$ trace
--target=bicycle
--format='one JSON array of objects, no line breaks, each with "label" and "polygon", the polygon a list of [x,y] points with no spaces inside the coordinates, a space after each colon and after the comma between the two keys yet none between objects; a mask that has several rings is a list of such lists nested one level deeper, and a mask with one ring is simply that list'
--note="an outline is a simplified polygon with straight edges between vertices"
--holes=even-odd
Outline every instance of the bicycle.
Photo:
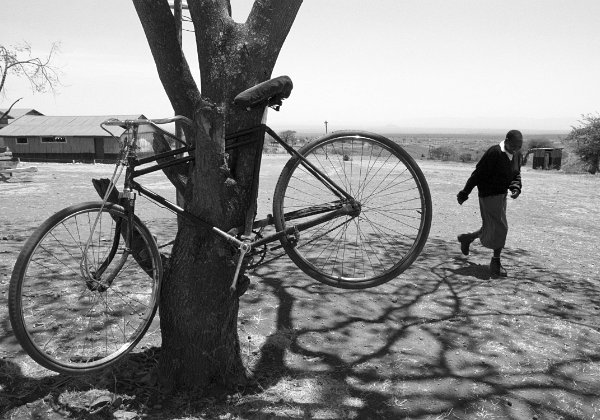
[{"label": "bicycle", "polygon": [[[22,347],[40,365],[61,373],[72,374],[89,373],[112,365],[135,347],[147,330],[157,310],[163,265],[158,245],[148,229],[135,213],[136,193],[190,221],[205,226],[236,248],[237,264],[231,287],[235,291],[239,275],[250,258],[262,260],[269,244],[276,242],[301,270],[316,280],[334,287],[360,289],[377,286],[393,279],[410,266],[423,249],[430,229],[432,208],[427,182],[416,162],[396,143],[380,135],[359,131],[332,132],[295,150],[264,124],[226,136],[226,151],[256,143],[256,174],[252,194],[255,203],[258,191],[258,170],[266,132],[292,156],[280,174],[273,196],[273,214],[256,221],[252,213],[243,227],[226,232],[210,224],[138,183],[135,179],[142,175],[194,161],[194,146],[158,126],[176,121],[194,125],[188,118],[177,116],[160,120],[106,120],[101,127],[118,126],[127,129],[120,138],[120,154],[111,180],[101,201],[81,203],[63,209],[46,220],[25,243],[15,265],[9,286],[9,311],[12,328]],[[246,108],[267,107],[278,109],[291,92],[291,79],[284,76],[261,83],[239,94],[233,103]],[[176,149],[139,158],[141,126],[180,144]],[[117,194],[117,183],[125,169],[122,191]],[[263,236],[263,228],[274,225],[275,233]],[[247,136],[259,133],[258,140],[247,140]]]}]

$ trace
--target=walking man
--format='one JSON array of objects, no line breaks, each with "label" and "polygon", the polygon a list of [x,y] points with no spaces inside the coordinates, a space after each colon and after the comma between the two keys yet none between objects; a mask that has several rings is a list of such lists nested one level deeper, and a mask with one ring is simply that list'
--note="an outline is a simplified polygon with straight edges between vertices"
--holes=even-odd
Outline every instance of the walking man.
[{"label": "walking man", "polygon": [[462,253],[468,256],[470,243],[479,238],[483,246],[493,250],[493,256],[490,263],[491,278],[506,277],[507,273],[501,263],[501,252],[504,247],[508,230],[508,225],[506,215],[506,203],[508,190],[512,199],[516,199],[521,193],[522,186],[520,172],[522,161],[521,149],[523,141],[522,133],[517,130],[510,130],[502,142],[489,148],[481,158],[462,190],[457,195],[457,201],[461,205],[466,201],[474,187],[478,187],[478,192],[482,225],[480,229],[474,232],[458,235]]}]

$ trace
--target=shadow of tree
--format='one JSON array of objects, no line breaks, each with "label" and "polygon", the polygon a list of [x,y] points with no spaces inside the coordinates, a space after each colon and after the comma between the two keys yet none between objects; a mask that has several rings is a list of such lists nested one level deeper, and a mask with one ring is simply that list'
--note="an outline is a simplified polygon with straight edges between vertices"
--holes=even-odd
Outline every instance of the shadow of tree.
[{"label": "shadow of tree", "polygon": [[[260,348],[258,361],[251,367],[256,379],[267,387],[297,387],[320,390],[303,395],[291,393],[289,400],[253,412],[257,415],[284,411],[313,415],[324,410],[338,417],[379,418],[442,418],[451,414],[457,418],[600,418],[600,328],[596,319],[600,294],[595,284],[544,268],[532,254],[522,249],[505,249],[504,261],[510,273],[509,278],[493,280],[489,275],[489,255],[476,249],[468,259],[462,256],[455,244],[433,237],[416,263],[396,280],[377,288],[360,291],[337,290],[314,283],[284,259],[258,270],[259,282],[243,302],[249,309],[271,307],[275,321]],[[243,408],[251,412],[256,402],[251,399]],[[263,372],[270,372],[265,382]]]},{"label": "shadow of tree", "polygon": [[[522,249],[507,249],[503,255],[510,277],[494,280],[489,278],[489,254],[476,247],[468,258],[461,255],[456,243],[431,237],[420,258],[402,275],[385,285],[365,290],[342,290],[319,284],[301,272],[285,257],[257,269],[248,292],[242,298],[239,320],[241,348],[254,384],[234,400],[213,406],[215,416],[229,413],[246,418],[412,418],[592,419],[600,417],[600,327],[596,316],[600,307],[600,292],[593,281],[543,267],[536,255]],[[179,418],[183,409],[171,416],[162,409],[152,409],[151,398],[157,384],[150,371],[158,349],[151,348],[133,353],[115,369],[86,377],[44,376],[21,371],[20,365],[4,360],[0,365],[0,414],[25,403],[47,404],[57,411],[66,410],[60,395],[77,390],[88,397],[87,407],[98,397],[92,390],[107,389],[114,395],[125,395],[152,418]],[[200,396],[184,410],[201,410],[216,400]],[[11,338],[1,337],[3,345]]]},{"label": "shadow of tree", "polygon": [[484,280],[489,280],[490,276],[489,265],[481,264],[477,264],[467,261],[467,266],[462,267],[455,269],[449,269],[455,276],[469,277],[473,277],[477,279]]},{"label": "shadow of tree", "polygon": [[[146,348],[128,355],[119,363],[111,368],[92,374],[77,376],[71,376],[53,373],[34,364],[32,371],[24,371],[23,366],[32,366],[28,363],[16,363],[10,360],[0,360],[0,418],[8,412],[12,413],[10,418],[54,418],[50,412],[77,418],[113,418],[107,413],[122,406],[132,406],[137,410],[150,407],[155,403],[157,396],[157,380],[154,370],[158,362],[159,348]],[[38,411],[42,414],[36,417]]]}]

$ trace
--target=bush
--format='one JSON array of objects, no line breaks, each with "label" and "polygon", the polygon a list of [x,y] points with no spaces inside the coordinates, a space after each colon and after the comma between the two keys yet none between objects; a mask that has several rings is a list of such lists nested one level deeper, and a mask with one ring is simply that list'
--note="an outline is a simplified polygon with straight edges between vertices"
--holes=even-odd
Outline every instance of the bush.
[{"label": "bush", "polygon": [[469,162],[472,160],[472,156],[471,153],[462,153],[459,157],[462,163]]},{"label": "bush", "polygon": [[453,160],[456,156],[456,151],[453,147],[449,146],[439,146],[441,147],[434,148],[430,150],[430,159],[437,159],[445,161],[449,160]]},{"label": "bush", "polygon": [[587,171],[592,174],[596,174],[600,169],[600,116],[592,115],[584,115],[579,123],[580,127],[574,127],[565,140],[572,147],[574,154],[577,155]]}]

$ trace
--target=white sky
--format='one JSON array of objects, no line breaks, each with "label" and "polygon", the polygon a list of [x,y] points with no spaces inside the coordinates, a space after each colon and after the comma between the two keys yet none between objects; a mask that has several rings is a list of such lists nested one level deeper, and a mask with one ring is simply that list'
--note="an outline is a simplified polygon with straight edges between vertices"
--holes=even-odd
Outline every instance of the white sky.
[{"label": "white sky", "polygon": [[[294,91],[279,113],[271,112],[268,121],[275,129],[313,127],[321,129],[327,119],[330,129],[357,128],[420,128],[556,130],[568,131],[581,115],[600,111],[600,0],[305,0],[281,53],[273,75],[288,74],[294,82]],[[56,59],[62,71],[62,86],[58,94],[32,94],[25,85],[12,78],[7,81],[7,96],[0,99],[0,107],[8,107],[12,99],[23,96],[19,108],[35,108],[48,115],[101,115],[142,113],[150,117],[161,117],[173,114],[160,83],[142,30],[131,2],[126,0],[3,0],[0,21],[0,41],[4,46],[28,41],[38,55],[43,55],[54,41],[61,41],[61,53]],[[184,48],[192,69],[197,68],[193,33],[184,33]],[[243,20],[253,2],[249,0],[232,0],[235,18]]]}]

